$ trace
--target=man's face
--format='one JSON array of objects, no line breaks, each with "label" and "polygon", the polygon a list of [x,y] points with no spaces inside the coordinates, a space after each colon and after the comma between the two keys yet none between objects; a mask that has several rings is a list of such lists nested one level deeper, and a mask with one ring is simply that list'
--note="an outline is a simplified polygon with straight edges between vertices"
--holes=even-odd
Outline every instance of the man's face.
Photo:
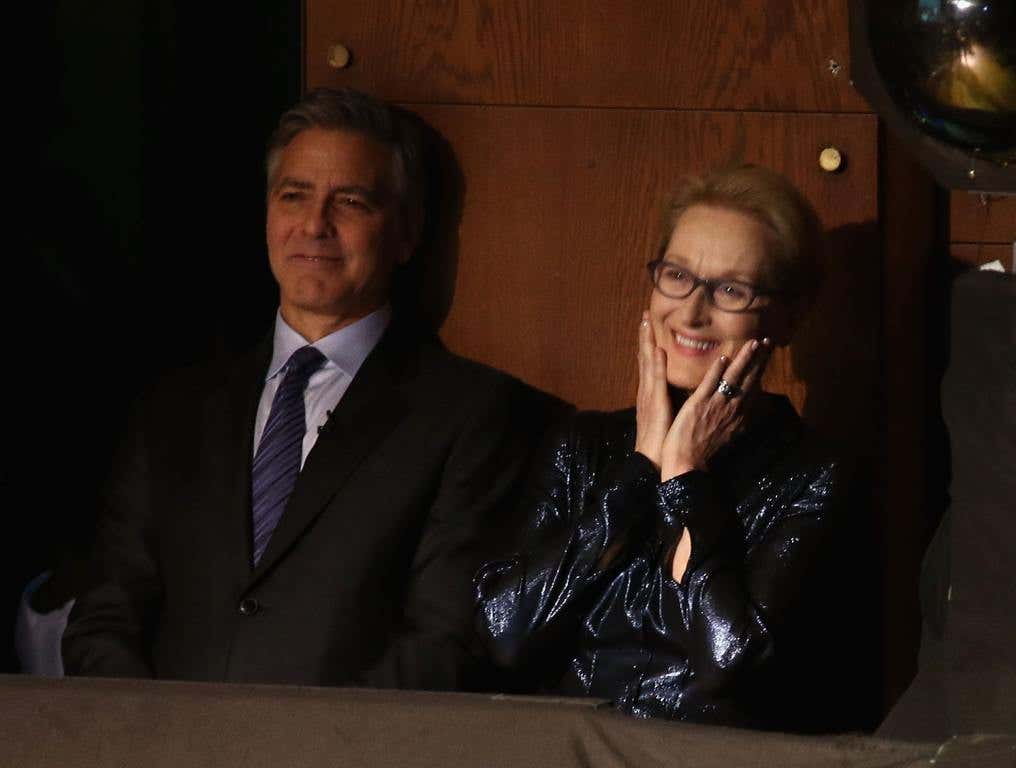
[{"label": "man's face", "polygon": [[399,206],[393,182],[393,155],[389,147],[361,134],[344,131],[312,128],[299,133],[281,152],[268,197],[266,236],[271,270],[279,286],[281,310],[284,320],[299,331],[312,327],[335,330],[372,312],[388,300],[394,266],[409,259],[411,249],[399,217]]}]

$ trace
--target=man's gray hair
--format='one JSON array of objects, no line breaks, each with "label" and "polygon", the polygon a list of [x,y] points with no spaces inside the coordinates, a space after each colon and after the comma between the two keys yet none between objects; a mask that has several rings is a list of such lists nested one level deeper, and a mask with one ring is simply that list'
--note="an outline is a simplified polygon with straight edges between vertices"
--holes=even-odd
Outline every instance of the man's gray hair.
[{"label": "man's gray hair", "polygon": [[266,157],[267,186],[270,191],[275,182],[282,150],[302,131],[312,128],[346,131],[363,135],[391,148],[393,160],[393,178],[408,234],[415,239],[422,222],[424,177],[422,137],[416,118],[407,112],[353,89],[318,88],[309,92],[295,105],[283,114],[268,143]]}]

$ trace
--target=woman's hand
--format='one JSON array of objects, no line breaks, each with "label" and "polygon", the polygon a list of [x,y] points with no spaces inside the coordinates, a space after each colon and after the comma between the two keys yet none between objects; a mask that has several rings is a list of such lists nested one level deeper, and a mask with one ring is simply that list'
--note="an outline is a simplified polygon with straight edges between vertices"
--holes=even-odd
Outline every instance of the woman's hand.
[{"label": "woman's hand", "polygon": [[[661,479],[665,481],[694,469],[706,470],[711,459],[744,427],[746,406],[756,393],[771,347],[769,339],[747,341],[731,362],[722,356],[714,362],[695,391],[687,398],[667,432],[661,447]],[[730,389],[724,394],[718,389],[722,379]]]},{"label": "woman's hand", "polygon": [[[696,389],[683,404],[664,440],[661,479],[665,481],[694,469],[708,469],[708,461],[744,427],[746,405],[757,392],[760,379],[771,350],[771,342],[766,338],[760,342],[753,340],[745,343],[732,362],[722,356],[716,360]],[[671,578],[680,583],[685,575],[693,546],[693,533],[686,527],[675,547],[671,563]],[[727,395],[720,391],[720,380],[726,383]]]},{"label": "woman's hand", "polygon": [[636,402],[636,435],[635,450],[646,456],[657,469],[661,469],[663,445],[673,421],[673,408],[668,391],[666,378],[667,366],[666,354],[663,349],[657,346],[647,312],[643,312],[638,332],[637,363],[639,378]]}]

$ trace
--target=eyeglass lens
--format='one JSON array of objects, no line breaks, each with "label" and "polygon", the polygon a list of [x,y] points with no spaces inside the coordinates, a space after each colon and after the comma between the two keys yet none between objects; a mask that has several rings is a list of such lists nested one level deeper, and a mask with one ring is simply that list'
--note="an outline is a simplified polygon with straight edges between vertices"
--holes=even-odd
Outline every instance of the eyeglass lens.
[{"label": "eyeglass lens", "polygon": [[749,286],[735,281],[705,281],[687,271],[665,263],[659,263],[654,270],[654,282],[661,293],[672,298],[686,298],[701,283],[708,291],[713,304],[718,308],[728,310],[744,310],[754,298]]}]

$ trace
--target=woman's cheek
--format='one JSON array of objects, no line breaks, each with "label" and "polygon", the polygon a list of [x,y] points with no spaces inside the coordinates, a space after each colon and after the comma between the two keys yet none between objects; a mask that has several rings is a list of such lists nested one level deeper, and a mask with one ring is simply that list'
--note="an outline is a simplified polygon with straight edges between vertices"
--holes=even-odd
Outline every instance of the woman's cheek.
[{"label": "woman's cheek", "polygon": [[655,346],[662,347],[666,350],[672,342],[672,337],[664,327],[661,319],[657,317],[651,317],[651,323],[653,331]]},{"label": "woman's cheek", "polygon": [[725,355],[728,359],[732,360],[743,344],[743,340],[738,339],[728,338],[721,343],[719,348],[721,355]]}]

